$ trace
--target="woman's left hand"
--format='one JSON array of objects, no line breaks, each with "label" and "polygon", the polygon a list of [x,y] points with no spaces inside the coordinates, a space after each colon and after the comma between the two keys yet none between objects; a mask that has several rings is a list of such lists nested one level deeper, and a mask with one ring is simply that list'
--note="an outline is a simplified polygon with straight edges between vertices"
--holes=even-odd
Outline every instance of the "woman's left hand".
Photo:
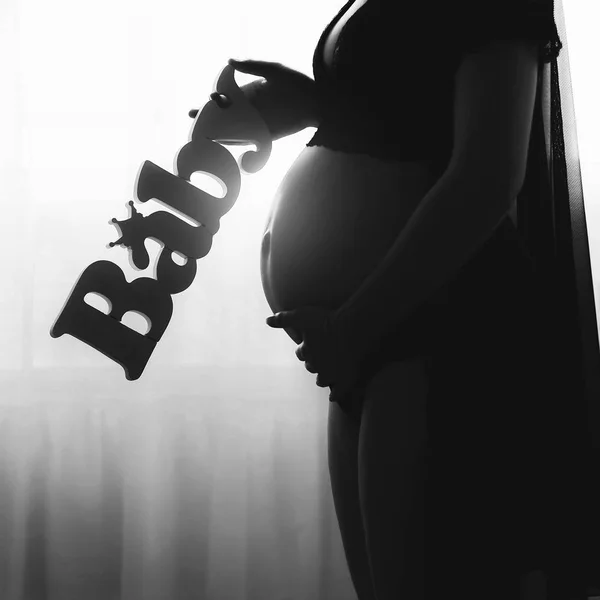
[{"label": "woman's left hand", "polygon": [[267,319],[267,325],[276,328],[291,327],[301,332],[303,341],[296,350],[296,355],[298,359],[305,362],[305,367],[309,372],[318,374],[316,383],[320,387],[331,387],[330,401],[337,401],[353,391],[359,375],[359,357],[354,350],[350,334],[347,330],[339,325],[334,319],[335,311],[318,307],[310,306],[279,312]]}]

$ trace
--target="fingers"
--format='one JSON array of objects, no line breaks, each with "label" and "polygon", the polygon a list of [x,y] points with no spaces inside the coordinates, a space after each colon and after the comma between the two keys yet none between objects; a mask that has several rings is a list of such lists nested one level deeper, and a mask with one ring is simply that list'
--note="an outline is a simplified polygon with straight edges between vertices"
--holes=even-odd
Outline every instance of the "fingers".
[{"label": "fingers", "polygon": [[257,67],[256,62],[258,61],[252,61],[248,60],[244,61],[238,61],[234,59],[229,59],[228,62],[229,65],[234,67],[237,70],[246,73],[252,74],[256,74],[255,72]]},{"label": "fingers", "polygon": [[297,357],[300,361],[305,362],[305,367],[309,372],[314,374],[318,373],[318,372],[314,365],[308,361],[305,355],[304,350],[304,345],[303,343],[296,349],[295,353]]},{"label": "fingers", "polygon": [[[228,64],[241,72],[263,76],[265,76],[277,69],[278,63],[268,62],[269,61],[247,60],[239,61],[235,59],[229,59]],[[211,99],[215,100],[220,107],[225,107],[227,103],[223,101],[218,93],[211,94]],[[195,119],[199,111],[198,109],[193,109],[188,112],[189,118]]]},{"label": "fingers", "polygon": [[231,101],[226,95],[216,92],[210,93],[210,99],[216,102],[217,105],[221,108],[226,108],[231,105]]},{"label": "fingers", "polygon": [[229,59],[227,63],[238,71],[250,74],[265,76],[276,69],[276,63],[266,61],[250,60],[238,61],[234,59]]},{"label": "fingers", "polygon": [[283,329],[293,340],[296,344],[301,344],[303,341],[302,333],[298,330],[294,328],[288,327]]},{"label": "fingers", "polygon": [[[210,99],[214,101],[221,108],[226,108],[231,105],[231,101],[224,95],[217,92],[210,93]],[[195,119],[200,109],[191,109],[188,113],[189,117]]]},{"label": "fingers", "polygon": [[331,382],[323,377],[322,375],[318,375],[316,381],[316,385],[323,388],[331,385]]}]

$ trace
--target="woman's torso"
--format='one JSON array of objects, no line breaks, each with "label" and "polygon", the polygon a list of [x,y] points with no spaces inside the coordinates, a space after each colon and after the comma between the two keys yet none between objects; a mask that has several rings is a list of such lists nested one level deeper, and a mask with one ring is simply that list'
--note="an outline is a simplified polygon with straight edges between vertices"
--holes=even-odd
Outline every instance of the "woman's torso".
[{"label": "woman's torso", "polygon": [[345,153],[318,146],[304,148],[285,176],[276,192],[265,228],[261,253],[261,275],[267,301],[274,312],[309,305],[337,308],[353,293],[364,279],[384,257],[419,202],[437,179],[428,164],[384,162],[366,155]]},{"label": "woman's torso", "polygon": [[[363,154],[347,153],[320,146],[305,147],[284,177],[275,195],[265,229],[261,251],[261,275],[266,298],[273,312],[311,305],[337,308],[354,292],[385,256],[418,204],[439,178],[430,161],[385,161]],[[330,32],[324,44],[324,60],[326,68],[331,68],[336,41],[344,24],[368,0],[356,0]]]}]

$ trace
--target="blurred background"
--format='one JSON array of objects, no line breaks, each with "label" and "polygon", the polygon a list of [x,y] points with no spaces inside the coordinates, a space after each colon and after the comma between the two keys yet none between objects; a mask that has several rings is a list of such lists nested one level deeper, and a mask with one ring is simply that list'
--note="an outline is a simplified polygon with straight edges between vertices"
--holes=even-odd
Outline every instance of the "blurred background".
[{"label": "blurred background", "polygon": [[[306,0],[300,4],[269,0],[215,2],[110,0],[100,3],[30,0],[4,0],[0,9],[0,196],[2,227],[0,245],[0,596],[4,600],[343,600],[354,598],[333,506],[327,466],[326,429],[329,390],[320,388],[295,355],[296,344],[281,330],[267,328],[265,319],[271,312],[262,292],[259,264],[261,238],[271,199],[285,173],[314,132],[312,127],[275,143],[268,163],[258,174],[244,175],[237,204],[221,220],[221,227],[190,288],[173,297],[173,315],[140,380],[127,381],[121,366],[68,334],[54,340],[48,333],[83,270],[97,260],[117,263],[128,278],[153,277],[161,244],[146,240],[151,265],[144,271],[132,269],[127,248],[107,246],[121,235],[110,219],[128,219],[137,171],[146,159],[173,173],[174,155],[187,143],[193,122],[187,111],[204,106],[228,57],[277,61],[312,76],[312,54],[322,31],[344,3],[339,0]],[[599,52],[595,39],[600,10],[585,0],[563,0],[564,15],[556,15],[561,37],[566,31],[577,122],[577,132],[596,299],[600,298],[600,89],[596,76]],[[191,181],[213,195],[222,196],[218,182],[198,172]],[[122,321],[140,333],[147,332],[146,320],[131,312]],[[135,206],[145,216],[167,207],[152,201]],[[227,147],[236,158],[251,147]],[[236,72],[239,86],[256,78]]]}]

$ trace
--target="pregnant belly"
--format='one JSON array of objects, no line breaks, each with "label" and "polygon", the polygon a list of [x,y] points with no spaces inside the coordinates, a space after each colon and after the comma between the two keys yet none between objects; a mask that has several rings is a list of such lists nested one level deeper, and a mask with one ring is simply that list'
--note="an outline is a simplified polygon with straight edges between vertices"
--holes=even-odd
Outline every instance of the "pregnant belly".
[{"label": "pregnant belly", "polygon": [[382,260],[422,198],[438,179],[430,165],[423,162],[386,162],[361,154],[350,154],[317,146],[304,148],[285,176],[276,192],[266,226],[261,251],[261,277],[266,298],[273,312],[311,305],[336,309],[357,289],[365,278]]}]

